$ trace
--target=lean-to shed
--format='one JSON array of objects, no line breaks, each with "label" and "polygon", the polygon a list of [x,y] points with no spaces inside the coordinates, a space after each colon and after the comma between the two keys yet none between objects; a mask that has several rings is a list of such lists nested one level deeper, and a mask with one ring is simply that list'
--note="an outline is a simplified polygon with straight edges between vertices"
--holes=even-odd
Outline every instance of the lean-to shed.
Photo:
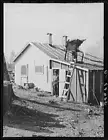
[{"label": "lean-to shed", "polygon": [[[64,59],[65,53],[65,47],[61,45],[50,45],[46,43],[32,42],[26,45],[23,49],[16,57],[14,60],[15,64],[15,82],[16,84],[24,86],[25,83],[34,83],[35,85],[43,90],[50,92],[53,94],[53,87],[52,82],[53,80],[54,70],[56,70],[59,76],[58,96],[61,96],[63,90],[65,78],[66,78],[66,73],[70,64],[71,58],[71,54],[68,54],[69,58],[66,62]],[[83,63],[78,62],[76,65],[75,71],[71,85],[71,89],[73,96],[72,100],[74,100],[80,102],[90,102],[95,100],[93,94],[97,95],[96,96],[96,98],[99,102],[102,98],[101,97],[103,90],[103,64],[101,59],[100,61],[100,59],[90,55],[91,54],[85,54]],[[82,59],[81,58],[80,54],[78,54],[78,60]]]}]

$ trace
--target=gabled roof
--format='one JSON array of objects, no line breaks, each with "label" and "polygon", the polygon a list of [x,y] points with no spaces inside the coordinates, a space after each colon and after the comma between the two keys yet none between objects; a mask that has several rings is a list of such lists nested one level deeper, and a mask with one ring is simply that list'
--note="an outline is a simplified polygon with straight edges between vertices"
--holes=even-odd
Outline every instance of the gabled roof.
[{"label": "gabled roof", "polygon": [[25,51],[30,45],[30,43],[27,43],[22,49],[16,56],[13,61],[14,63],[17,59],[18,61],[18,59]]},{"label": "gabled roof", "polygon": [[[69,60],[67,61],[64,60],[65,52],[65,47],[61,45],[55,45],[51,46],[47,43],[32,42],[30,43],[28,43],[16,57],[14,60],[14,62],[19,58],[22,53],[23,55],[23,53],[29,46],[29,44],[30,44],[37,47],[38,48],[51,58],[65,62],[68,62],[69,64]],[[91,69],[102,69],[103,65],[103,63],[101,59],[96,57],[89,54],[85,54],[84,59],[84,63],[82,64],[78,64],[78,65],[89,69],[93,68]],[[71,53],[69,53],[70,58],[72,57]],[[79,53],[78,57],[81,58],[81,56]]]}]

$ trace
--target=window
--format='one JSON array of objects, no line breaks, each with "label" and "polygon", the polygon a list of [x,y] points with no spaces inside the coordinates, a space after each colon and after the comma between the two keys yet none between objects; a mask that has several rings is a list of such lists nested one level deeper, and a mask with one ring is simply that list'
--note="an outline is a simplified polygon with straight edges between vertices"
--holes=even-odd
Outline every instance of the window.
[{"label": "window", "polygon": [[26,65],[22,65],[21,68],[21,75],[26,75],[27,73],[27,69]]},{"label": "window", "polygon": [[43,75],[44,71],[44,66],[35,66],[35,72],[38,73],[42,73]]}]

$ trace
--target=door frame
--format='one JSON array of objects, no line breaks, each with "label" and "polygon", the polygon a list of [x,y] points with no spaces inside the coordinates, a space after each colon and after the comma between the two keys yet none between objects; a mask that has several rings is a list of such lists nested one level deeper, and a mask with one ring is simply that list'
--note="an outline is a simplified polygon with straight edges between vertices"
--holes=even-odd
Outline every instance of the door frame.
[{"label": "door frame", "polygon": [[[28,64],[24,65],[26,66],[26,75],[22,75],[21,73],[21,85],[24,86],[24,82],[23,84],[22,79],[25,79],[26,78],[25,82],[26,80],[26,84],[28,84],[28,73],[29,65]],[[23,66],[22,64],[21,66]]]},{"label": "door frame", "polygon": [[[54,95],[53,92],[53,84],[52,86],[53,80],[53,70],[58,70],[58,74],[60,72],[60,68],[52,68],[51,71],[51,94]],[[59,85],[58,87],[58,93],[59,91]],[[59,92],[58,95],[59,97]]]},{"label": "door frame", "polygon": [[[62,89],[62,94],[60,90],[63,88],[64,89],[66,78],[66,69],[60,69],[59,74],[59,97],[61,97],[63,92],[63,91]],[[64,79],[60,79],[60,73],[61,71],[65,71],[63,72],[64,76],[63,75]],[[61,84],[61,85],[60,86],[60,84]],[[61,89],[61,87],[62,87],[62,88]]]}]

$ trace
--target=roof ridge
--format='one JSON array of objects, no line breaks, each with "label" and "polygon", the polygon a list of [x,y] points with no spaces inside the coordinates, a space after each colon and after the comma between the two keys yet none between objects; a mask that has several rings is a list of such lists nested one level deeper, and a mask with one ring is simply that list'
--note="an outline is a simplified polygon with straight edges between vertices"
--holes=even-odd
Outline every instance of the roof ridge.
[{"label": "roof ridge", "polygon": [[[65,62],[70,63],[70,58],[69,61],[65,61],[64,59],[65,53],[65,47],[62,45],[55,45],[57,44],[51,45],[55,47],[51,47],[49,44],[49,43],[44,42],[32,41],[28,43],[27,43],[25,47],[24,48],[26,49],[28,45],[29,44],[37,47],[38,48],[52,59],[56,59],[58,62],[59,60]],[[87,57],[87,55],[85,55],[84,58],[84,63],[87,63],[88,63],[88,66],[87,66],[89,69],[91,64],[93,67],[96,67],[97,64],[97,67],[100,67],[100,65],[103,66],[102,60],[101,62],[100,59],[96,59],[95,57],[93,61],[93,58],[94,57]],[[23,51],[22,50],[16,58],[18,58],[21,54],[22,53],[24,52],[24,49],[22,49]],[[81,54],[77,55],[80,57],[81,57]],[[84,64],[84,66],[85,68],[87,64],[86,65]]]},{"label": "roof ridge", "polygon": [[[92,54],[89,53],[85,53],[85,55],[89,55],[94,58],[97,58],[95,59],[92,59],[86,56],[84,56],[85,59],[99,63],[103,63],[102,59],[97,57],[92,55]],[[61,50],[64,51],[65,51],[64,46],[63,48],[63,49],[58,46],[63,46],[63,45],[52,44],[54,45],[51,45],[56,47],[55,50],[56,48]],[[34,42],[35,43],[41,43],[39,44],[49,45],[51,47],[49,44],[50,43],[46,43]],[[102,60],[96,60],[96,59],[100,59]],[[80,55],[79,54],[79,56],[80,56]]]}]

